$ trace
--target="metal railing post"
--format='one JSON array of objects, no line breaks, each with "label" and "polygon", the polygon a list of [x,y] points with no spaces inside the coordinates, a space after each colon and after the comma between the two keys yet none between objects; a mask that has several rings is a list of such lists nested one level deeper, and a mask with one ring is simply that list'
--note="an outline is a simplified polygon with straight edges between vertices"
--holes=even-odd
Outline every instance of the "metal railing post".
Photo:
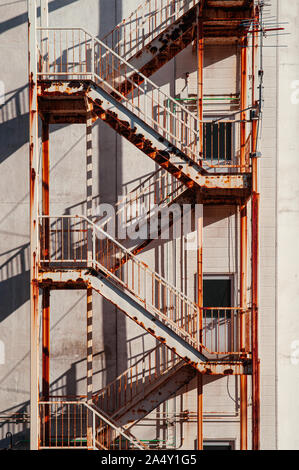
[{"label": "metal railing post", "polygon": [[92,416],[92,436],[93,448],[95,451],[96,447],[96,441],[95,434],[96,436],[95,421],[95,413],[93,413]]}]

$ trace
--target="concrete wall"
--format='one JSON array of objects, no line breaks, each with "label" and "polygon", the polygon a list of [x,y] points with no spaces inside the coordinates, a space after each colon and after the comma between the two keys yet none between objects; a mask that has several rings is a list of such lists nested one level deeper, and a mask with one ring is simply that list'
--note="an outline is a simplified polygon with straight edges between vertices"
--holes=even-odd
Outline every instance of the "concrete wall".
[{"label": "concrete wall", "polygon": [[299,379],[299,361],[298,278],[299,274],[298,241],[299,219],[298,213],[299,207],[299,193],[298,189],[299,167],[298,157],[299,153],[298,134],[299,106],[299,69],[298,46],[299,36],[298,27],[299,7],[298,2],[278,0],[278,11],[281,21],[287,21],[288,25],[286,29],[289,35],[280,37],[277,44],[289,46],[279,48],[276,63],[278,79],[277,86],[278,93],[276,98],[278,131],[277,136],[277,276],[276,281],[277,323],[276,327],[277,343],[276,357],[277,361],[277,436],[279,449],[299,449],[299,412],[298,401]]}]

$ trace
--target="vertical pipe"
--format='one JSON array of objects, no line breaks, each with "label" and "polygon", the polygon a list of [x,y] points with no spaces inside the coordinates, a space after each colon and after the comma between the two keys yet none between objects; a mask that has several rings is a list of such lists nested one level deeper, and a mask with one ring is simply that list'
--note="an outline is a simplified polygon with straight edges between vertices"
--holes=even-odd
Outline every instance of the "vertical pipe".
[{"label": "vertical pipe", "polygon": [[[240,102],[241,110],[246,109],[247,103],[247,39],[246,37],[241,40],[241,83],[240,98]],[[246,122],[241,122],[240,131],[240,160],[241,170],[243,173],[246,169],[245,167],[246,159]],[[246,119],[246,113],[244,110],[241,114],[241,121],[245,121]]]},{"label": "vertical pipe", "polygon": [[[198,82],[197,86],[198,92],[198,99],[197,112],[199,121],[203,120],[203,85],[204,47],[203,23],[202,16],[202,1],[198,7],[197,14],[197,76]],[[201,122],[199,124],[198,134],[199,144],[198,148],[199,152],[198,159],[200,164],[202,163],[203,151],[203,127]]]},{"label": "vertical pipe", "polygon": [[30,328],[31,332],[30,355],[30,441],[30,450],[37,450],[39,443],[39,414],[38,410],[39,390],[39,328],[38,305],[39,294],[38,277],[38,260],[39,256],[38,247],[38,144],[38,113],[37,90],[37,72],[36,68],[37,60],[36,33],[36,5],[34,0],[28,0],[28,26],[29,48],[28,60],[29,80],[29,108],[30,124],[29,149],[30,173],[29,177],[30,185]]},{"label": "vertical pipe", "polygon": [[[252,266],[251,270],[252,274],[251,284],[252,292],[252,323],[251,334],[252,356],[252,450],[258,450],[260,446],[260,389],[259,366],[258,335],[258,271],[259,249],[259,204],[258,181],[258,164],[256,156],[257,146],[257,138],[258,120],[256,115],[252,122],[252,137],[251,148],[253,157],[252,160],[252,207],[251,220],[252,242]],[[255,61],[257,49],[257,33],[253,34],[252,55],[252,59],[253,77],[255,72]],[[253,84],[252,97],[252,104],[256,104],[256,110],[260,109],[261,103],[259,107],[255,100],[254,86]],[[256,21],[258,18],[258,12],[256,9]]]},{"label": "vertical pipe", "polygon": [[[202,332],[203,324],[202,326],[203,288],[203,262],[202,258],[203,242],[203,204],[198,204],[197,202],[196,207],[195,216],[197,224],[197,298],[199,310],[198,311],[199,318],[198,319],[198,335],[199,349],[201,352],[202,338]],[[199,373],[197,373],[197,440],[198,450],[202,450],[203,446],[203,400],[202,398],[203,394],[203,390],[202,375]]]},{"label": "vertical pipe", "polygon": [[[241,309],[240,322],[240,352],[246,352],[246,326],[245,317],[243,312],[247,305],[247,231],[247,208],[246,203],[240,206],[240,305]],[[248,402],[247,393],[247,375],[241,375],[240,378],[240,450],[247,450],[248,435],[247,422],[248,424],[247,411]]]},{"label": "vertical pipe", "polygon": [[[87,289],[87,403],[92,406],[93,381],[93,320],[92,297],[92,287],[88,286]],[[87,412],[87,446],[89,449],[92,448],[92,414],[89,409]]]}]

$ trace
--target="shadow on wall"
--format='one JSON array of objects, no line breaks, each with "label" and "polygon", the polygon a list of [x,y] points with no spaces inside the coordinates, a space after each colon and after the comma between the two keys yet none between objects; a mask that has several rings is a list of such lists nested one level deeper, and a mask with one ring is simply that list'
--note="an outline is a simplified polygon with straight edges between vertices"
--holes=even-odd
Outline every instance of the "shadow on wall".
[{"label": "shadow on wall", "polygon": [[[12,439],[13,447],[18,449],[25,448],[29,448],[29,400],[16,406],[1,410],[0,415],[0,449],[8,448],[10,445],[10,438],[6,433],[12,433]],[[85,357],[71,363],[68,369],[51,383],[50,390],[50,395],[55,401],[55,397],[60,398],[67,396],[69,400],[75,399],[78,395],[78,386],[80,382],[86,382],[86,376],[79,376],[78,371],[82,370],[82,366],[86,361]],[[126,345],[130,355],[130,366],[140,359],[147,351],[144,341],[146,334],[142,334],[128,341]],[[97,368],[94,372],[95,380],[100,379],[97,383],[101,384],[93,392],[97,393],[104,385],[101,380],[105,373],[108,378],[107,351],[100,351],[94,354],[94,358],[97,363]],[[135,352],[136,341],[140,341],[143,347],[137,355]],[[106,385],[110,382],[107,378]]]},{"label": "shadow on wall", "polygon": [[[0,265],[0,297],[1,301],[0,314],[0,322],[1,322],[29,300],[30,296],[30,281],[29,258],[29,242],[17,248],[12,250],[13,251],[17,250],[10,258]],[[0,256],[9,254],[6,252],[0,254]]]},{"label": "shadow on wall", "polygon": [[[28,22],[27,12],[4,21],[0,23],[0,34]],[[49,13],[69,5],[80,0],[53,0],[49,2],[48,7],[49,9]],[[6,7],[15,3],[15,1],[11,1],[7,0],[4,4],[0,5],[0,7]],[[40,18],[40,6],[37,9],[37,17]]]},{"label": "shadow on wall", "polygon": [[[96,128],[94,134],[98,136],[98,157],[99,161],[98,166],[98,192],[100,196],[100,202],[105,203],[116,203],[119,194],[122,194],[123,174],[123,161],[122,142],[117,133],[103,122],[97,122]],[[127,369],[128,363],[126,318],[124,314],[108,301],[104,299],[102,300],[103,322],[103,339],[106,358],[107,369],[106,374],[106,383],[113,381],[117,376]],[[123,18],[123,10],[122,5],[127,2],[113,0],[101,0],[99,3],[99,28],[98,37],[101,38],[114,28]]]},{"label": "shadow on wall", "polygon": [[5,103],[0,106],[0,163],[1,163],[14,153],[26,143],[29,141],[29,124],[28,101],[28,85],[26,85],[10,92],[8,98],[6,98]]}]

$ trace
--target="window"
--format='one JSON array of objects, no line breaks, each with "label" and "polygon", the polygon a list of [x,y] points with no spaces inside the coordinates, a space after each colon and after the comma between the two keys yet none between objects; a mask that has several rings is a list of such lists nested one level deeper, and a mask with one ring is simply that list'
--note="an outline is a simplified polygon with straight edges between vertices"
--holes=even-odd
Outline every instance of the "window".
[{"label": "window", "polygon": [[[209,308],[216,307],[214,308],[225,307],[229,308],[232,307],[232,279],[229,277],[205,277],[203,280],[203,307]],[[224,310],[219,310],[219,317],[227,316],[228,312]],[[206,310],[206,316],[209,316],[209,312],[210,311]]]},{"label": "window", "polygon": [[234,441],[204,441],[203,446],[203,450],[217,451],[218,450],[234,450]]},{"label": "window", "polygon": [[214,124],[210,123],[204,123],[203,136],[203,147],[204,159],[218,161],[222,161],[230,163],[232,159],[232,149],[233,143],[232,128],[233,124],[230,122],[220,122]]},{"label": "window", "polygon": [[222,278],[206,277],[203,280],[203,307],[232,307],[232,279],[227,277]]}]

